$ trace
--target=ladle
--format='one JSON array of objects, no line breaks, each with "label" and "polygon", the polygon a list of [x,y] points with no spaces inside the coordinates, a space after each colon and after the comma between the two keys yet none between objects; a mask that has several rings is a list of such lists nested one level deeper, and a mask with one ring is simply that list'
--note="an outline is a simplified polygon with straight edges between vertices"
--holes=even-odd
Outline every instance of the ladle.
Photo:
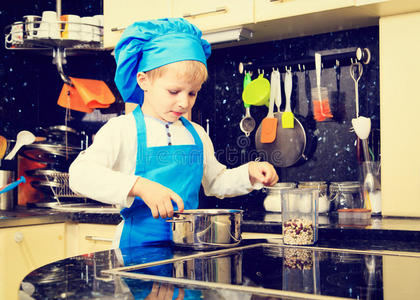
[{"label": "ladle", "polygon": [[25,131],[20,131],[17,135],[16,142],[13,148],[9,154],[5,157],[5,160],[12,160],[20,149],[23,146],[31,144],[35,141],[35,137],[31,132],[24,130]]},{"label": "ladle", "polygon": [[362,142],[363,151],[365,160],[366,172],[363,185],[364,189],[368,191],[369,193],[375,191],[380,190],[380,184],[377,178],[373,173],[367,140],[371,129],[371,122],[370,118],[363,117],[360,117],[352,119],[352,124],[355,131],[357,135]]},{"label": "ladle", "polygon": [[363,73],[363,65],[359,62],[354,62],[350,67],[350,74],[354,82],[355,90],[355,101],[356,113],[356,117],[359,117],[359,98],[358,87],[358,83]]},{"label": "ladle", "polygon": [[[251,116],[250,111],[250,104],[247,104],[243,99],[244,103],[244,106],[246,111],[245,115],[240,122],[240,128],[243,133],[244,133],[248,138],[250,134],[255,128],[256,124],[255,119]],[[251,81],[251,74],[250,72],[246,72],[244,78],[243,86],[244,90],[245,88]]]},{"label": "ladle", "polygon": [[255,128],[256,124],[255,120],[250,114],[250,105],[245,104],[246,113],[244,118],[240,121],[240,128],[245,134],[248,137],[250,134]]}]

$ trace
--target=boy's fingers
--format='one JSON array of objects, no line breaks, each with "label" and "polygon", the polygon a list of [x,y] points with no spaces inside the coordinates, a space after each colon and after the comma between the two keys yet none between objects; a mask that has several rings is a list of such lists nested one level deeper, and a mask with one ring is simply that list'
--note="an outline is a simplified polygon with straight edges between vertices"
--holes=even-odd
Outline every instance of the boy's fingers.
[{"label": "boy's fingers", "polygon": [[184,205],[183,201],[181,197],[175,193],[174,192],[171,196],[172,200],[177,204],[178,210],[178,211],[182,212],[184,209]]},{"label": "boy's fingers", "polygon": [[167,213],[167,217],[173,217],[173,215],[174,209],[171,201],[169,200],[165,202],[165,208]]},{"label": "boy's fingers", "polygon": [[179,289],[178,297],[174,300],[184,300],[184,298],[185,294],[184,289],[180,288]]},{"label": "boy's fingers", "polygon": [[159,213],[157,208],[154,204],[153,206],[149,206],[150,209],[152,214],[153,218],[157,218],[159,217]]},{"label": "boy's fingers", "polygon": [[167,213],[165,205],[163,203],[158,206],[159,214],[163,219],[167,217]]}]

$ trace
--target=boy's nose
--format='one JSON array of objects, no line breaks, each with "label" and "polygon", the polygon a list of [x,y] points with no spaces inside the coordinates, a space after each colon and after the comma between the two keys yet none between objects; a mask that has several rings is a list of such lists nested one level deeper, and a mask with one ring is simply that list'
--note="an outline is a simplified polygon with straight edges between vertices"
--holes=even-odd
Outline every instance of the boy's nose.
[{"label": "boy's nose", "polygon": [[178,103],[179,107],[186,108],[188,107],[189,100],[187,96],[182,96],[178,98]]}]

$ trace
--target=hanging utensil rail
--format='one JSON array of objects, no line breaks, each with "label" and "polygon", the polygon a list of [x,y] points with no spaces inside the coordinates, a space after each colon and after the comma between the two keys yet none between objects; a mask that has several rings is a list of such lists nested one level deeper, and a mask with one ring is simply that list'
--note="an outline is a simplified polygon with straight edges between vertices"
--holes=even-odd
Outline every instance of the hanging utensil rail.
[{"label": "hanging utensil rail", "polygon": [[[325,68],[339,66],[349,65],[358,60],[364,64],[369,64],[371,59],[371,53],[368,48],[352,47],[354,48],[337,49],[321,51],[316,51],[322,55],[322,67]],[[311,69],[315,69],[315,61],[314,57],[315,53],[314,51],[312,56],[300,59],[281,62],[254,62],[252,61],[239,63],[239,71],[241,74],[245,71],[255,71],[259,70],[270,69],[274,67],[280,69],[280,70],[291,69],[291,71],[302,71]]]}]

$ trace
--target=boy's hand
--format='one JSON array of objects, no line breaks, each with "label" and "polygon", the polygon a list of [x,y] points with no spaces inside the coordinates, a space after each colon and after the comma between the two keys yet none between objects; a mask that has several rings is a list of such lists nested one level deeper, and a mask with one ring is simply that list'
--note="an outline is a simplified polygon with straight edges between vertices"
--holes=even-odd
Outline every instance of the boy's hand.
[{"label": "boy's hand", "polygon": [[249,176],[251,184],[255,184],[256,182],[260,182],[264,185],[267,186],[271,186],[275,185],[278,181],[279,179],[276,171],[272,165],[270,163],[266,162],[259,162],[253,161],[249,163]]},{"label": "boy's hand", "polygon": [[182,198],[172,190],[156,182],[147,179],[142,177],[139,177],[132,188],[129,194],[131,196],[137,196],[141,198],[150,209],[152,214],[154,218],[158,218],[160,214],[161,218],[172,217],[174,212],[172,201],[176,203],[180,212],[184,211],[184,204]]}]

